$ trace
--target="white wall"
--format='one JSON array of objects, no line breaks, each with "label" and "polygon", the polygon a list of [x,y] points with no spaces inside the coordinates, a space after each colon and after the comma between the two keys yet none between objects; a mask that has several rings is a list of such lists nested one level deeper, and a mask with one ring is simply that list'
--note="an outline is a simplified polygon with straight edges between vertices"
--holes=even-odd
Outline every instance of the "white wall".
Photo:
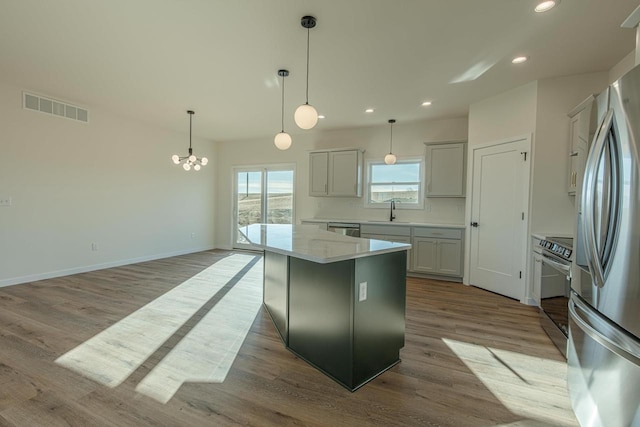
[{"label": "white wall", "polygon": [[[186,133],[175,133],[117,116],[90,105],[90,123],[86,124],[22,109],[22,88],[0,83],[0,198],[12,197],[12,207],[0,207],[0,286],[58,276],[121,264],[214,248],[215,194],[215,165],[208,166],[198,173],[186,172],[171,163],[170,156],[175,152],[186,153],[188,146],[188,115],[184,113]],[[194,138],[194,153],[216,159],[216,148],[213,142]],[[98,251],[92,251],[93,242],[98,243]]]},{"label": "white wall", "polygon": [[575,218],[575,197],[568,195],[567,191],[570,162],[569,118],[566,114],[591,94],[596,94],[607,88],[608,72],[601,72],[538,80],[537,119],[535,135],[530,216],[530,230],[534,232],[565,233],[571,234],[574,228]]},{"label": "white wall", "polygon": [[[218,202],[216,230],[216,247],[230,248],[232,239],[232,167],[237,166],[272,164],[294,164],[296,168],[295,197],[295,221],[316,217],[338,219],[367,220],[384,220],[389,214],[385,209],[364,208],[364,198],[308,197],[308,150],[352,147],[365,149],[365,161],[371,158],[382,159],[389,149],[389,125],[330,131],[322,130],[322,122],[316,130],[305,133],[292,134],[293,142],[292,147],[286,151],[277,150],[273,144],[273,136],[258,139],[226,142],[220,145],[218,161]],[[398,122],[393,126],[393,150],[399,158],[425,155],[425,142],[467,139],[467,117],[407,123]],[[399,221],[412,221],[446,223],[462,223],[464,219],[464,199],[429,199],[424,210],[396,210],[396,216]]]},{"label": "white wall", "polygon": [[609,71],[608,81],[610,85],[617,80],[629,71],[635,66],[636,62],[636,50],[632,51],[626,56],[617,64]]},{"label": "white wall", "polygon": [[471,105],[469,111],[469,145],[479,144],[499,141],[516,136],[534,133],[536,122],[537,82],[532,82]]}]

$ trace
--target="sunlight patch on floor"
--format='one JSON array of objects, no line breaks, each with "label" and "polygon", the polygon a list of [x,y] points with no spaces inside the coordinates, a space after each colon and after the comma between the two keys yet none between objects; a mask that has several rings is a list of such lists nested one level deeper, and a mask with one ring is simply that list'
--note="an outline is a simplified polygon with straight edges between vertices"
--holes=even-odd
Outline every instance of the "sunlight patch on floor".
[{"label": "sunlight patch on floor", "polygon": [[[444,342],[495,397],[509,410],[524,419],[508,426],[573,426],[577,423],[573,417],[566,385],[567,368],[566,363],[509,351],[442,338]],[[531,401],[537,402],[532,411]]]},{"label": "sunlight patch on floor", "polygon": [[[219,261],[141,308],[58,358],[55,362],[109,387],[115,387],[121,384],[153,354],[186,322],[206,303],[254,259],[255,255],[235,254]],[[222,335],[227,334],[227,340],[221,346],[229,347],[229,342],[243,341],[246,331],[244,327],[238,327],[234,320],[238,313],[225,312],[228,317],[223,321],[218,317],[218,325],[209,325],[210,332]],[[256,269],[262,271],[261,259],[250,271],[246,279],[251,285],[244,285],[244,275],[236,285],[248,292],[258,293],[257,297],[250,299],[262,298],[262,287],[256,288]],[[224,364],[214,361],[215,367],[210,366],[208,371],[213,371]],[[259,308],[259,303],[252,315],[253,320]],[[232,288],[228,294],[237,295]],[[216,342],[210,342],[210,346],[215,346]]]},{"label": "sunlight patch on floor", "polygon": [[137,391],[164,403],[168,402],[185,381],[219,383],[224,381],[247,334],[260,308],[262,301],[262,263],[257,263],[251,269],[179,343],[140,383],[136,388]]}]

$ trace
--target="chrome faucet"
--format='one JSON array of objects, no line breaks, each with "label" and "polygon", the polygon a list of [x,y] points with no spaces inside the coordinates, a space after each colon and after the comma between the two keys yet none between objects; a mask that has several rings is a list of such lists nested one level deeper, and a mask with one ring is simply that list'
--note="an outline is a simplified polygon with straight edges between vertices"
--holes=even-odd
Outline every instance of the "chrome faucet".
[{"label": "chrome faucet", "polygon": [[389,221],[393,221],[396,218],[394,214],[395,208],[395,201],[393,200],[391,200],[390,205],[390,216]]}]

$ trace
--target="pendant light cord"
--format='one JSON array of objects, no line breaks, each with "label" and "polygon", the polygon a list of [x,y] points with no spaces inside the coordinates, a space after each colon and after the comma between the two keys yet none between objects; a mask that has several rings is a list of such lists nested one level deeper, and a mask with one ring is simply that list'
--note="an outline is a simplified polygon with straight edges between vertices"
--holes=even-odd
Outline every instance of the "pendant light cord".
[{"label": "pendant light cord", "polygon": [[388,153],[392,154],[392,148],[393,128],[393,124],[391,124],[390,127],[390,152]]},{"label": "pendant light cord", "polygon": [[309,61],[310,33],[310,28],[307,28],[308,33],[307,42],[307,64],[306,87],[306,104],[308,104],[309,80]]},{"label": "pendant light cord", "polygon": [[281,123],[282,128],[281,132],[284,132],[284,113],[285,93],[284,87],[285,83],[285,77],[283,73],[282,78],[282,104]]},{"label": "pendant light cord", "polygon": [[190,148],[190,153],[191,155],[192,141],[192,118],[193,114],[189,114],[190,118],[190,145],[189,150]]}]

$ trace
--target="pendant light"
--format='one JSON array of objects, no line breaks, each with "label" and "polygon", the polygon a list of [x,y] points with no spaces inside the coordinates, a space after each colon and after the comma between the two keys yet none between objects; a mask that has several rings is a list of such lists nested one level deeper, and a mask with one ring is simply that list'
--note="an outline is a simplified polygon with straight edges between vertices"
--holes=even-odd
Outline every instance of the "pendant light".
[{"label": "pendant light", "polygon": [[315,108],[308,103],[309,81],[309,49],[310,29],[316,27],[316,18],[312,16],[304,16],[301,20],[301,25],[307,29],[307,69],[306,92],[306,100],[305,104],[299,106],[294,113],[294,118],[296,125],[302,129],[307,130],[312,129],[317,124],[318,118],[318,114]]},{"label": "pendant light", "polygon": [[396,121],[395,119],[391,119],[387,121],[390,125],[390,149],[389,154],[386,155],[384,159],[385,164],[390,165],[391,165],[395,164],[397,160],[396,155],[392,153],[392,149],[393,129],[393,125]]},{"label": "pendant light", "polygon": [[190,126],[189,141],[189,147],[188,151],[189,155],[181,157],[176,154],[172,156],[173,163],[177,165],[182,164],[182,166],[185,171],[189,171],[192,167],[196,171],[200,170],[202,166],[204,166],[208,163],[208,159],[206,157],[198,158],[193,154],[192,145],[192,118],[195,113],[191,110],[188,110]]},{"label": "pendant light", "polygon": [[284,131],[284,83],[285,77],[289,76],[289,71],[284,69],[278,70],[278,75],[282,77],[282,104],[281,119],[282,129],[280,133],[276,134],[274,139],[274,143],[277,148],[281,150],[287,150],[292,145],[292,140],[290,135]]}]

